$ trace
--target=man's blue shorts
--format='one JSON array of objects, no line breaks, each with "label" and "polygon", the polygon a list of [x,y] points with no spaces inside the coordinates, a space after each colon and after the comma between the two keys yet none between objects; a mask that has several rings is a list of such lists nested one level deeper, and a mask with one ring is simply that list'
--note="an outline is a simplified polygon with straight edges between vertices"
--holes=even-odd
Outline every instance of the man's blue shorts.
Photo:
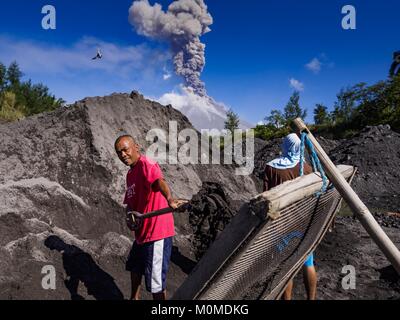
[{"label": "man's blue shorts", "polygon": [[158,293],[163,292],[166,288],[166,277],[168,270],[171,256],[173,241],[172,237],[153,242],[145,243],[140,245],[135,242],[134,243],[128,258],[126,265],[126,270],[135,273],[145,276],[146,289],[151,293]]},{"label": "man's blue shorts", "polygon": [[306,259],[304,265],[306,267],[313,267],[314,265],[314,257],[312,252]]}]

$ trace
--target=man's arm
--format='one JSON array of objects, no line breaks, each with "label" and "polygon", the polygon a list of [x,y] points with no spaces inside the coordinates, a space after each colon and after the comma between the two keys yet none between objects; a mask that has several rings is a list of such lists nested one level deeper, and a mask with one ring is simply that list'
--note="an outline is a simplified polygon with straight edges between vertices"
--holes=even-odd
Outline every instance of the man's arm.
[{"label": "man's arm", "polygon": [[167,183],[164,179],[157,179],[152,185],[152,190],[156,192],[160,191],[165,198],[168,202],[168,204],[171,208],[176,209],[179,207],[179,202],[175,199],[173,198],[169,187]]}]

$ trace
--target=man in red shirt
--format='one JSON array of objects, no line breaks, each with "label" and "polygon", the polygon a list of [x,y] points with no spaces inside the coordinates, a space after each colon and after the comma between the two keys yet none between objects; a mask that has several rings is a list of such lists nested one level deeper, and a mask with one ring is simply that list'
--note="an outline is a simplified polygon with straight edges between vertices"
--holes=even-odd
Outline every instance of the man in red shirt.
[{"label": "man in red shirt", "polygon": [[[139,226],[133,230],[129,222],[128,225],[135,234],[135,240],[127,262],[127,271],[131,271],[132,289],[131,300],[139,300],[142,276],[145,276],[146,289],[153,294],[154,300],[166,300],[166,275],[168,271],[172,247],[172,240],[175,233],[173,214],[163,215],[142,220]],[[180,203],[172,197],[169,187],[164,179],[158,163],[140,154],[139,147],[132,136],[126,135],[118,138],[115,143],[115,149],[119,158],[125,165],[130,167],[127,177],[127,188],[124,202],[127,206],[127,212],[134,211],[141,213],[145,213],[169,207],[176,209]]]}]

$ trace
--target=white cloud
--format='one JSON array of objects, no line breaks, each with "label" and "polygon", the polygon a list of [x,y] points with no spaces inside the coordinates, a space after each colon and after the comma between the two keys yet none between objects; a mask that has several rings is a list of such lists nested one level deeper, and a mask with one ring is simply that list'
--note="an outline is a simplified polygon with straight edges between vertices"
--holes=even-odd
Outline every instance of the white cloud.
[{"label": "white cloud", "polygon": [[224,104],[215,102],[212,98],[205,96],[200,96],[194,93],[193,89],[180,85],[179,90],[164,94],[163,96],[156,100],[163,105],[167,105],[169,104],[187,116],[197,130],[214,128],[217,129],[224,129],[224,122],[226,118],[226,112],[228,109]]},{"label": "white cloud", "polygon": [[298,80],[297,80],[293,78],[291,78],[289,82],[290,82],[290,87],[291,87],[298,91],[304,91],[304,84]]},{"label": "white cloud", "polygon": [[313,73],[318,74],[321,70],[323,63],[317,58],[313,58],[307,65],[306,63],[306,68],[313,72]]},{"label": "white cloud", "polygon": [[170,79],[172,77],[172,73],[164,66],[163,71],[164,72],[163,76],[163,80],[165,80],[165,81]]},{"label": "white cloud", "polygon": [[[200,131],[203,129],[214,129],[223,130],[227,112],[230,108],[223,103],[217,102],[209,96],[200,96],[195,93],[193,89],[180,85],[179,90],[164,94],[163,96],[158,99],[154,99],[150,98],[151,100],[155,100],[164,105],[172,105],[173,107],[181,112],[190,120],[194,127]],[[241,119],[239,126],[239,128],[244,129],[254,128],[254,125]]]},{"label": "white cloud", "polygon": [[[118,45],[91,37],[85,37],[69,47],[65,46],[46,43],[41,43],[28,40],[16,40],[0,35],[0,42],[2,46],[0,53],[0,61],[7,63],[16,60],[25,73],[72,75],[79,74],[83,72],[100,71],[111,74],[118,77],[127,77],[140,71],[144,73],[159,67],[167,61],[169,57],[162,52],[151,49],[144,45],[132,46],[128,46]],[[100,60],[91,60],[96,53],[97,48],[101,49],[104,57]]]},{"label": "white cloud", "polygon": [[171,78],[173,76],[169,73],[167,73],[163,75],[163,80],[167,80]]},{"label": "white cloud", "polygon": [[315,74],[319,74],[320,73],[322,69],[330,69],[334,68],[335,65],[324,52],[315,57],[314,57],[310,62],[305,65],[306,68]]},{"label": "white cloud", "polygon": [[[128,92],[134,89],[144,92],[164,92],[169,89],[162,87],[167,84],[162,80],[163,73],[163,66],[170,62],[171,54],[163,49],[153,49],[146,45],[122,45],[91,37],[84,37],[70,44],[49,43],[16,38],[0,33],[0,62],[7,65],[13,61],[17,61],[26,79],[31,79],[35,83],[42,83],[49,87],[51,93],[62,98],[70,103],[88,96],[100,96],[117,92]],[[98,48],[104,56],[101,60],[91,60],[96,54]]]}]

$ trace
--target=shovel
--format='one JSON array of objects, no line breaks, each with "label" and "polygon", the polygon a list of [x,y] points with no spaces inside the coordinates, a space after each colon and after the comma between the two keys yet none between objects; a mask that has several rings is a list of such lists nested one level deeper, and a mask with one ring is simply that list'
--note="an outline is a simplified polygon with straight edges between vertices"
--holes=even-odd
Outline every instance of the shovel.
[{"label": "shovel", "polygon": [[154,217],[163,215],[168,213],[175,212],[179,211],[187,207],[187,204],[190,202],[187,200],[182,200],[181,199],[177,200],[179,203],[179,208],[175,209],[169,207],[162,209],[143,214],[135,211],[131,211],[127,212],[127,218],[126,218],[129,228],[133,231],[134,231],[138,230],[141,225],[143,220],[146,219]]}]

